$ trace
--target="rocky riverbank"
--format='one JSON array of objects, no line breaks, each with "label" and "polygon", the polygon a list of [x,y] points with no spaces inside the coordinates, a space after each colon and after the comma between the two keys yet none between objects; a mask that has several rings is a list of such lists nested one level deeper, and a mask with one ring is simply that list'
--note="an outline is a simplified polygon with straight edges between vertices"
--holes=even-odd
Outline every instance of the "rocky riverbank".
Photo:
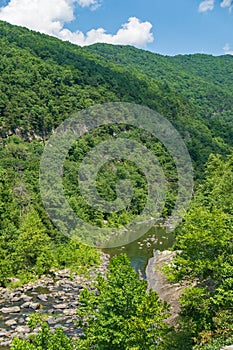
[{"label": "rocky riverbank", "polygon": [[[47,322],[52,330],[58,327],[62,327],[67,335],[77,338],[83,331],[75,326],[76,316],[76,310],[79,304],[79,293],[86,287],[90,289],[94,289],[93,282],[98,273],[105,274],[107,270],[109,259],[107,255],[103,254],[101,267],[90,269],[90,278],[77,275],[68,270],[57,271],[49,276],[43,276],[35,282],[31,282],[21,287],[13,289],[0,288],[0,349],[8,349],[15,337],[23,339],[27,337],[32,332],[27,324],[30,314],[37,311],[47,315]],[[38,333],[38,327],[33,333]]]},{"label": "rocky riverbank", "polygon": [[176,253],[175,251],[167,251],[169,250],[162,251],[156,250],[153,258],[149,259],[148,264],[146,270],[146,276],[148,283],[148,287],[157,292],[161,300],[168,302],[170,305],[170,309],[171,315],[167,321],[172,325],[174,325],[180,309],[179,303],[179,299],[184,289],[188,285],[173,284],[169,283],[161,269],[165,264],[171,264]]}]

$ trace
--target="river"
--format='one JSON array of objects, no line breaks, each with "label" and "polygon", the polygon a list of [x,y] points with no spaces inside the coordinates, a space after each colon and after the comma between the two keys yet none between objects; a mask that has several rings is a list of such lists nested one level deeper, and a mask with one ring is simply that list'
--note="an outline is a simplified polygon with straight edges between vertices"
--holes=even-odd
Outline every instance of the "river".
[{"label": "river", "polygon": [[146,234],[139,239],[123,247],[115,248],[104,249],[104,252],[108,254],[112,257],[112,256],[117,255],[121,253],[126,253],[129,258],[131,262],[131,266],[137,271],[145,278],[145,271],[148,261],[153,255],[153,250],[162,250],[160,251],[166,250],[172,246],[175,242],[174,235],[166,232],[166,228],[162,226],[157,226],[151,228]]}]

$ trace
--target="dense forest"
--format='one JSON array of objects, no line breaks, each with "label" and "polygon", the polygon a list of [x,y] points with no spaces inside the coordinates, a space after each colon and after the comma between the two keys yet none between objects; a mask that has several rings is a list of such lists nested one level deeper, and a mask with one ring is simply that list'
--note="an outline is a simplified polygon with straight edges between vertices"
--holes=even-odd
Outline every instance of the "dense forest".
[{"label": "dense forest", "polygon": [[[0,22],[0,187],[0,287],[14,288],[12,277],[17,278],[21,285],[59,268],[70,267],[75,273],[88,275],[89,267],[101,265],[101,252],[95,248],[83,245],[62,234],[51,222],[43,206],[39,186],[39,174],[40,160],[47,140],[58,126],[73,113],[95,105],[110,102],[126,102],[148,107],[166,117],[179,132],[185,142],[193,163],[195,184],[194,195],[190,208],[183,221],[175,230],[176,244],[171,249],[179,251],[172,265],[164,271],[171,282],[193,281],[192,287],[186,289],[180,301],[181,311],[175,327],[170,327],[165,321],[169,314],[169,306],[161,302],[155,292],[147,290],[146,281],[140,280],[126,256],[121,255],[111,260],[106,278],[98,276],[95,291],[84,290],[81,297],[82,305],[77,311],[84,334],[79,340],[74,340],[59,330],[51,334],[48,324],[36,314],[30,320],[32,327],[41,324],[41,330],[38,336],[33,335],[31,341],[14,339],[12,350],[57,349],[185,349],[216,350],[233,342],[232,306],[233,302],[233,208],[232,204],[233,168],[233,91],[232,87],[233,71],[233,57],[229,55],[217,57],[201,54],[167,57],[131,47],[96,44],[85,48],[19,27]],[[120,125],[100,128],[85,135],[73,144],[65,160],[63,182],[68,202],[74,211],[85,220],[100,227],[115,227],[122,228],[144,209],[148,192],[146,177],[135,164],[126,160],[108,162],[98,174],[97,185],[100,196],[109,201],[116,199],[116,185],[119,179],[130,179],[134,187],[134,194],[130,207],[117,213],[104,213],[87,205],[81,196],[75,175],[86,153],[111,135],[123,134],[125,138],[138,141],[156,156],[163,168],[167,184],[168,192],[162,215],[164,219],[171,214],[177,195],[177,171],[172,157],[160,141],[146,132],[139,132],[136,128]]]}]

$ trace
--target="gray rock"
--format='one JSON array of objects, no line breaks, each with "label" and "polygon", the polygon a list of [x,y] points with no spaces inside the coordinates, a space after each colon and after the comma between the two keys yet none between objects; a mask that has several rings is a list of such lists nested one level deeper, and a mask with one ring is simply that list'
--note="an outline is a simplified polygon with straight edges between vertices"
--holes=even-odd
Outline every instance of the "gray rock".
[{"label": "gray rock", "polygon": [[17,324],[17,321],[14,319],[9,319],[11,320],[8,320],[4,323],[8,326],[13,326]]},{"label": "gray rock", "polygon": [[21,309],[29,308],[30,302],[26,302],[21,305]]},{"label": "gray rock", "polygon": [[24,302],[28,302],[32,300],[32,297],[29,296],[24,294],[24,295],[21,296],[21,298]]},{"label": "gray rock", "polygon": [[0,342],[0,345],[3,347],[9,347],[11,344],[11,340],[6,341]]},{"label": "gray rock", "polygon": [[[3,345],[10,345],[14,337],[23,339],[32,334],[38,333],[40,327],[33,331],[26,325],[31,313],[35,310],[43,308],[43,312],[47,314],[56,315],[56,318],[49,316],[47,320],[51,331],[58,327],[63,327],[67,333],[72,337],[76,338],[80,335],[76,327],[73,322],[77,319],[76,310],[79,304],[79,295],[82,289],[87,287],[91,290],[96,290],[93,287],[93,279],[87,278],[83,276],[79,276],[72,272],[72,279],[70,278],[71,274],[71,270],[62,270],[47,276],[43,276],[37,281],[30,282],[22,287],[11,290],[0,287],[0,304],[2,307],[0,311],[3,315],[2,320],[3,328],[0,328],[0,350]],[[94,276],[99,273],[104,274],[106,273],[109,260],[109,257],[103,256],[101,267],[90,269],[90,273]],[[80,334],[82,334],[81,329]]]},{"label": "gray rock", "polygon": [[40,304],[39,303],[35,303],[31,302],[29,304],[29,308],[34,309],[32,310],[36,310],[40,308]]},{"label": "gray rock", "polygon": [[47,323],[50,325],[55,325],[57,321],[56,320],[55,318],[51,317],[50,316],[47,320]]},{"label": "gray rock", "polygon": [[31,330],[30,335],[32,334],[36,334],[34,335],[38,334],[41,329],[42,328],[39,327],[35,328],[32,332]]},{"label": "gray rock", "polygon": [[62,304],[53,305],[54,308],[57,309],[67,309],[67,304],[64,303]]},{"label": "gray rock", "polygon": [[46,312],[49,314],[54,314],[55,312],[55,310],[54,309],[50,309]]},{"label": "gray rock", "polygon": [[47,295],[43,294],[39,295],[37,295],[37,298],[42,301],[46,302],[48,298]]},{"label": "gray rock", "polygon": [[0,333],[0,338],[6,336],[8,332],[6,330],[2,330],[1,328]]},{"label": "gray rock", "polygon": [[167,264],[171,264],[175,255],[178,253],[174,251],[173,252],[169,251],[156,251],[156,255],[153,258],[149,259],[148,264],[146,269],[146,273],[148,285],[148,290],[150,288],[156,292],[162,300],[168,302],[171,307],[170,312],[171,310],[171,315],[168,320],[171,325],[175,324],[180,308],[179,299],[185,289],[186,285],[181,285],[177,283],[172,285],[166,278],[166,277],[161,270],[161,267]]},{"label": "gray rock", "polygon": [[68,319],[68,321],[67,319],[65,323],[68,324],[73,323],[73,320],[72,319]]},{"label": "gray rock", "polygon": [[21,300],[21,296],[17,296],[19,297],[14,297],[11,299],[13,303],[14,302],[19,302]]},{"label": "gray rock", "polygon": [[22,334],[29,333],[30,333],[30,328],[27,326],[17,326],[15,330],[15,332],[20,333],[24,333]]},{"label": "gray rock", "polygon": [[18,319],[18,324],[24,324],[25,322],[24,317],[23,319],[22,317]]},{"label": "gray rock", "polygon": [[76,310],[74,309],[64,309],[63,311],[64,315],[71,316],[77,315],[76,314]]},{"label": "gray rock", "polygon": [[6,308],[8,307],[3,307],[1,310],[2,313],[6,314],[15,313],[19,313],[20,311],[20,307],[18,306],[12,306],[14,307],[10,307]]},{"label": "gray rock", "polygon": [[56,324],[63,323],[64,323],[66,318],[62,316],[57,318],[56,319]]}]

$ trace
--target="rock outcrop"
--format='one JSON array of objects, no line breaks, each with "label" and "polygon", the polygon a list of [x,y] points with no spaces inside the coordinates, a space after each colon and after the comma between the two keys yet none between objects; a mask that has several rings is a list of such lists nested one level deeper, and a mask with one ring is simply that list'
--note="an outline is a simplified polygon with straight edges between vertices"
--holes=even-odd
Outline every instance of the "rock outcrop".
[{"label": "rock outcrop", "polygon": [[[82,330],[77,328],[75,321],[77,320],[76,311],[79,305],[79,296],[81,291],[86,287],[91,290],[95,288],[93,282],[98,273],[105,275],[107,270],[109,259],[108,255],[102,255],[102,267],[90,270],[90,274],[91,278],[88,278],[74,274],[68,269],[54,272],[51,276],[43,276],[35,282],[31,282],[21,287],[13,289],[0,288],[0,349],[8,349],[15,337],[23,339],[28,337],[32,332],[30,328],[28,327],[27,322],[31,313],[38,312],[48,315],[47,322],[52,330],[58,327],[62,327],[65,333],[70,336],[76,338],[82,334]],[[33,333],[38,333],[39,327]]]},{"label": "rock outcrop", "polygon": [[153,258],[149,259],[148,264],[146,270],[146,275],[148,283],[148,287],[157,292],[161,300],[168,302],[170,305],[170,311],[171,315],[167,320],[169,324],[174,325],[180,309],[179,300],[180,296],[181,296],[184,289],[187,285],[182,285],[177,283],[173,284],[169,282],[164,274],[161,269],[164,264],[172,264],[173,259],[177,252],[171,251],[159,251],[157,250],[154,254]]}]

